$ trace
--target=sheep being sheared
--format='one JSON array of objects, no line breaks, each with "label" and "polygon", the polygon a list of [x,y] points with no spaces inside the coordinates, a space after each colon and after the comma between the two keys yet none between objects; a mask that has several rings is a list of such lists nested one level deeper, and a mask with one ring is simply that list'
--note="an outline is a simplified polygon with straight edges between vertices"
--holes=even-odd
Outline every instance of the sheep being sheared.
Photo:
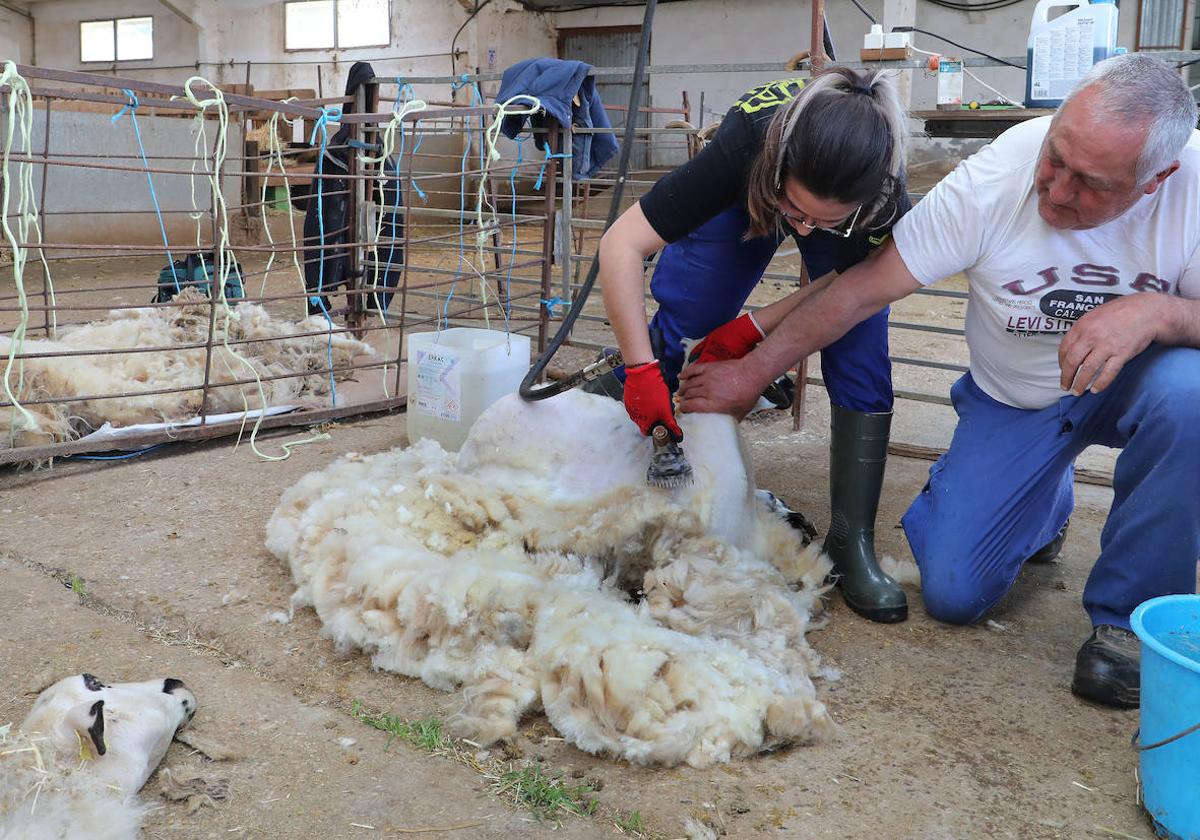
[{"label": "sheep being sheared", "polygon": [[147,809],[135,796],[161,761],[176,731],[190,721],[196,710],[196,698],[180,680],[169,678],[136,683],[105,684],[88,673],[62,679],[43,692],[17,732],[9,726],[0,727],[0,840],[58,840],[70,837],[86,837],[90,840],[132,840],[138,836],[140,823]]},{"label": "sheep being sheared", "polygon": [[[521,715],[540,708],[567,740],[590,752],[604,752],[640,763],[707,765],[827,733],[833,725],[811,682],[821,665],[804,638],[829,564],[826,557],[755,500],[749,462],[731,417],[713,415],[684,416],[685,450],[695,474],[695,484],[667,492],[645,484],[651,446],[613,400],[573,392],[530,404],[512,395],[498,402],[476,422],[460,454],[447,453],[431,441],[365,458],[352,454],[306,477],[284,494],[266,529],[269,550],[289,563],[297,588],[292,603],[312,606],[338,647],[368,650],[376,667],[420,678],[433,687],[463,693],[464,707],[453,722],[458,733],[487,744],[514,734]],[[645,593],[635,604],[627,591]]]},{"label": "sheep being sheared", "polygon": [[[210,311],[209,300],[189,287],[173,299],[183,307],[152,307],[110,311],[105,320],[63,327],[54,341],[26,339],[20,349],[26,354],[70,351],[79,355],[24,359],[23,375],[15,364],[8,378],[20,402],[51,398],[75,398],[68,401],[27,406],[33,420],[9,408],[0,410],[0,448],[69,440],[109,422],[116,426],[185,420],[198,415],[202,405]],[[353,374],[345,369],[356,355],[373,355],[372,347],[341,332],[328,337],[328,321],[315,315],[297,323],[274,318],[258,305],[243,302],[227,312],[217,309],[207,409],[211,415],[263,407],[254,375],[260,376],[268,407],[329,393],[329,354],[339,380]],[[0,335],[0,372],[6,365],[12,339]],[[110,353],[99,352],[154,347],[188,347],[180,350]],[[114,399],[81,399],[85,397],[129,393],[145,395]],[[226,338],[232,343],[252,339],[251,343],[223,345]],[[154,392],[188,388],[170,393]],[[307,374],[273,379],[288,374]],[[245,379],[248,384],[230,385]]]}]

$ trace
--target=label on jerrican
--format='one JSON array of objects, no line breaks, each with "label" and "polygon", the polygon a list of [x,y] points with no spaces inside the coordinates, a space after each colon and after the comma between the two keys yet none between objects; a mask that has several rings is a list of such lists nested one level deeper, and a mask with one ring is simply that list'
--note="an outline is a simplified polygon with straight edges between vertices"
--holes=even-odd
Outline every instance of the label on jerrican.
[{"label": "label on jerrican", "polygon": [[1031,98],[1036,99],[1063,99],[1094,63],[1093,43],[1095,28],[1094,18],[1084,17],[1076,20],[1073,25],[1052,27],[1037,34],[1032,52],[1033,60],[1029,70],[1031,85]]},{"label": "label on jerrican", "polygon": [[409,410],[445,421],[457,422],[461,420],[462,406],[461,371],[461,357],[452,351],[442,349],[420,350],[416,354],[416,393],[409,395]]}]

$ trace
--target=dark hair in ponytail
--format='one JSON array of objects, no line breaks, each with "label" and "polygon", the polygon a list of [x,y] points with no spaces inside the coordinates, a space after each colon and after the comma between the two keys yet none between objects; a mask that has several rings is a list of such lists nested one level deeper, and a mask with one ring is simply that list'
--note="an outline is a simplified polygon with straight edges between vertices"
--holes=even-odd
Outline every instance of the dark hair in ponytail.
[{"label": "dark hair in ponytail", "polygon": [[875,70],[861,71],[833,66],[811,79],[792,102],[778,110],[768,127],[762,148],[752,166],[748,187],[748,210],[751,222],[747,238],[765,236],[777,230],[780,222],[776,201],[787,179],[795,179],[817,196],[848,204],[863,204],[862,218],[868,227],[878,227],[892,220],[907,149],[907,119],[890,72]]}]

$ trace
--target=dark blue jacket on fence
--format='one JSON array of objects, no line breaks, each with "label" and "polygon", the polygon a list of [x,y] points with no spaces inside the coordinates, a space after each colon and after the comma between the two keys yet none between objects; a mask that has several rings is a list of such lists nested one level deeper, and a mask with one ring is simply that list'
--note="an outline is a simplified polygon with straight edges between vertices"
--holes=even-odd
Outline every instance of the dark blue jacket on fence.
[{"label": "dark blue jacket on fence", "polygon": [[[591,68],[587,63],[541,57],[526,60],[511,66],[504,72],[497,99],[499,103],[521,94],[539,98],[545,113],[560,124],[584,128],[612,128],[595,85],[595,79],[587,74]],[[573,172],[575,177],[592,177],[618,150],[619,146],[614,136],[608,133],[592,134],[573,134],[572,146]],[[508,138],[515,138],[523,129],[530,115],[509,115],[502,123],[501,130]],[[533,115],[532,122],[535,128],[545,127],[543,115]],[[539,134],[534,137],[538,148],[544,148],[544,135]],[[577,94],[580,104],[573,104]]]}]

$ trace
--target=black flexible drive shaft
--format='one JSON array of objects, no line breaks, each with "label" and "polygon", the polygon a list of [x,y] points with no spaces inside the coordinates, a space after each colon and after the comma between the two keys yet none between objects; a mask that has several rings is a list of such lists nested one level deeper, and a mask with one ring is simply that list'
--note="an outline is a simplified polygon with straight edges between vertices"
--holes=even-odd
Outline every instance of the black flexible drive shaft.
[{"label": "black flexible drive shaft", "polygon": [[[647,0],[629,100],[625,129],[619,158],[616,182],[612,192],[612,202],[604,228],[605,232],[613,224],[619,212],[638,120],[642,85],[656,4],[656,0]],[[522,381],[519,392],[523,399],[530,401],[548,398],[569,389],[569,379],[535,388],[536,382],[554,355],[565,341],[580,314],[597,277],[599,268],[599,250],[592,260],[585,280],[578,290],[567,315],[544,352],[540,355]]]}]

